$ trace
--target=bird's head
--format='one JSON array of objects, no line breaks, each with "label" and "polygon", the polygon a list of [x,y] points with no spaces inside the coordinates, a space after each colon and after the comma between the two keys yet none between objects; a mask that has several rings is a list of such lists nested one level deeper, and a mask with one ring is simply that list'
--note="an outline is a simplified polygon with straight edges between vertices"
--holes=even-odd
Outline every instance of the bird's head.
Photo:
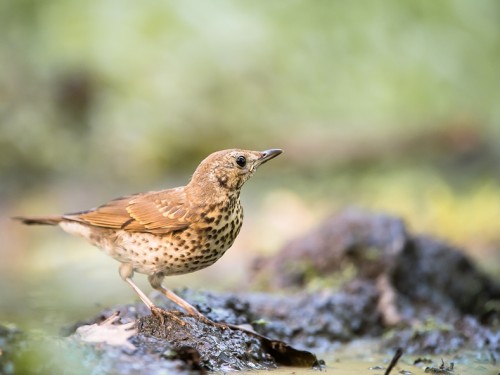
[{"label": "bird's head", "polygon": [[218,189],[233,191],[239,190],[246,181],[252,176],[259,166],[282,153],[281,149],[272,149],[264,151],[254,151],[235,149],[229,149],[216,152],[211,154],[202,161],[194,173],[192,178],[191,183],[200,186],[209,184]]}]

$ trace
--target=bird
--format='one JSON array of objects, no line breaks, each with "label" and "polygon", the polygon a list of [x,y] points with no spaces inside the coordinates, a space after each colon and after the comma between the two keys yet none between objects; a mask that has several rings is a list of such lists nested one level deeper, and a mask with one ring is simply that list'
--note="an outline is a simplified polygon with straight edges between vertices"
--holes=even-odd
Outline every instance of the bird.
[{"label": "bird", "polygon": [[232,245],[240,230],[243,220],[243,210],[240,200],[240,192],[243,185],[255,172],[259,166],[281,154],[282,149],[271,149],[264,151],[254,151],[238,149],[229,149],[211,153],[198,166],[185,186],[119,197],[93,209],[68,214],[47,216],[18,216],[13,218],[27,225],[57,225],[70,234],[80,236],[119,262],[119,274],[131,287],[152,313],[161,317],[166,312],[154,304],[133,280],[134,272],[147,275],[150,285],[186,311],[191,316],[206,319],[196,308],[162,284],[166,276],[186,274],[205,268],[215,263]]}]

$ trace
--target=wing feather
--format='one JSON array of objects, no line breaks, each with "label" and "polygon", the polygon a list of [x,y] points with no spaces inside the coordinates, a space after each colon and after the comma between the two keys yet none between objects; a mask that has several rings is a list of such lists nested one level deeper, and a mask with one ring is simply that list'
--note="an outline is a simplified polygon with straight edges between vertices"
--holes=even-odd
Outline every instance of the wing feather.
[{"label": "wing feather", "polygon": [[183,188],[177,188],[157,192],[153,192],[124,197],[113,200],[95,209],[83,212],[73,214],[65,215],[65,219],[83,222],[94,226],[113,229],[123,229],[127,231],[137,231],[162,234],[184,229],[191,225],[197,216],[193,211],[193,207],[190,207]]}]

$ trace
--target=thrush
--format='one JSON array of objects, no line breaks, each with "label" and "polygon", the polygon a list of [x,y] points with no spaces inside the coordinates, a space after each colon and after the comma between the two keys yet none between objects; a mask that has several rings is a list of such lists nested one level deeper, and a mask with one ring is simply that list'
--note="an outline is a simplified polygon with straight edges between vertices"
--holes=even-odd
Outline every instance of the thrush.
[{"label": "thrush", "polygon": [[259,166],[282,153],[281,149],[272,149],[260,152],[236,149],[230,149],[212,153],[200,163],[186,186],[125,196],[110,201],[96,208],[80,212],[55,216],[25,217],[15,217],[25,224],[57,225],[70,234],[81,236],[119,262],[119,273],[122,279],[128,283],[152,312],[156,314],[160,310],[132,280],[134,272],[148,275],[148,280],[152,287],[180,306],[193,316],[204,317],[196,308],[161,284],[165,276],[185,274],[205,268],[213,264],[231,247],[241,228],[243,219],[243,209],[240,202],[240,191],[243,185],[255,172]]}]

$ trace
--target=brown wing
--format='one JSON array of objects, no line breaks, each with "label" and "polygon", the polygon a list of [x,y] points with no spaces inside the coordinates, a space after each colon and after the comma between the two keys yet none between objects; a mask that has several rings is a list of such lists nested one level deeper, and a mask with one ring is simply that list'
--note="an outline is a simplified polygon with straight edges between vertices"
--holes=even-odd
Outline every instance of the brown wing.
[{"label": "brown wing", "polygon": [[120,198],[111,201],[93,210],[88,211],[71,215],[65,215],[66,219],[79,221],[95,226],[114,229],[123,229],[129,231],[136,231],[154,233],[168,233],[173,231],[185,229],[192,223],[196,216],[195,212],[189,205],[183,188],[176,188],[157,192],[153,192]]}]

